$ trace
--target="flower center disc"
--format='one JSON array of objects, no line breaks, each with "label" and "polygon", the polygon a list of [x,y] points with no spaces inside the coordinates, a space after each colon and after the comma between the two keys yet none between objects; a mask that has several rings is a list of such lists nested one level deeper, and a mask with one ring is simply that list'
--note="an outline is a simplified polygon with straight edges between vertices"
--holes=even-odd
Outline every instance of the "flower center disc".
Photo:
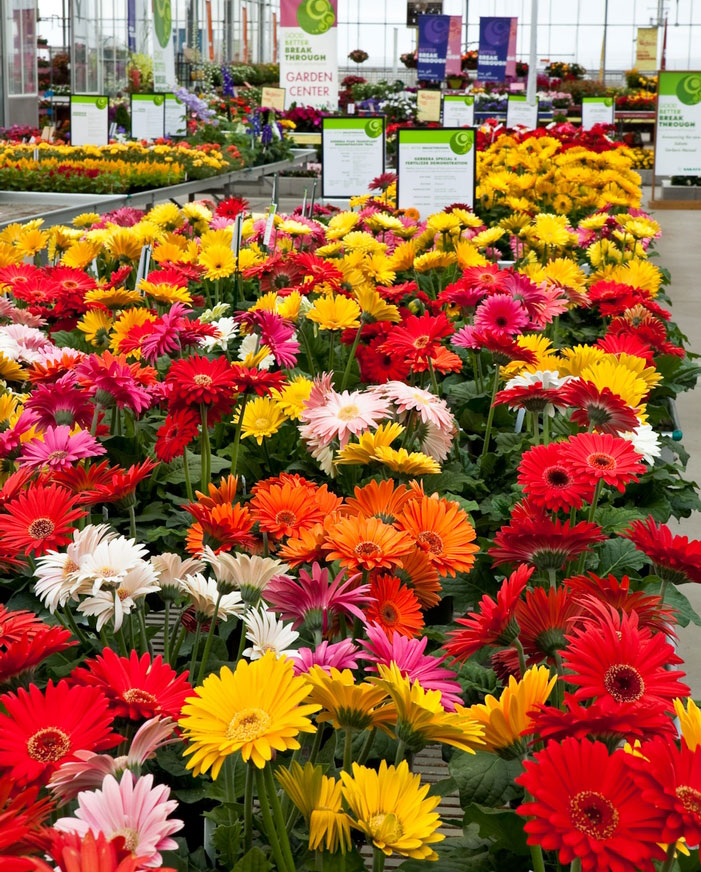
[{"label": "flower center disc", "polygon": [[267,731],[271,723],[271,717],[267,712],[259,708],[250,707],[239,711],[231,720],[226,730],[226,736],[230,741],[243,743],[253,741]]},{"label": "flower center disc", "polygon": [[573,825],[579,830],[593,838],[600,839],[610,838],[616,830],[619,818],[618,812],[611,802],[598,792],[586,790],[576,794],[570,801],[570,818]]},{"label": "flower center disc", "polygon": [[391,603],[387,602],[383,604],[381,610],[382,616],[386,623],[393,624],[397,622],[398,618],[398,613],[396,608]]},{"label": "flower center disc", "polygon": [[296,516],[292,511],[288,510],[282,510],[277,513],[275,517],[276,523],[286,525],[290,525],[294,524],[296,520]]},{"label": "flower center disc", "polygon": [[370,556],[378,553],[382,550],[377,543],[369,541],[364,541],[359,543],[355,546],[354,551],[358,556]]},{"label": "flower center disc", "polygon": [[675,791],[676,796],[681,802],[685,810],[696,817],[701,817],[701,792],[690,786],[686,785],[679,785]]},{"label": "flower center disc", "polygon": [[48,455],[47,460],[51,461],[54,460],[62,460],[68,458],[68,452],[64,450],[57,450],[52,452]]},{"label": "flower center disc", "polygon": [[417,539],[418,543],[431,553],[438,555],[443,553],[443,542],[440,536],[436,533],[432,531],[423,531],[417,535]]},{"label": "flower center disc", "polygon": [[545,475],[546,482],[552,487],[561,489],[567,487],[570,483],[570,476],[564,468],[560,467],[551,467],[546,470]]},{"label": "flower center disc", "polygon": [[193,381],[199,386],[205,387],[209,387],[212,383],[212,377],[208,375],[204,374],[198,374],[194,376]]},{"label": "flower center disc", "polygon": [[343,421],[348,421],[353,419],[357,417],[359,413],[359,409],[357,405],[351,404],[340,408],[338,412],[338,418]]},{"label": "flower center disc", "polygon": [[388,844],[396,843],[402,837],[404,830],[400,820],[396,815],[392,814],[379,813],[370,817],[368,821],[368,827],[371,833],[373,840]]},{"label": "flower center disc", "polygon": [[618,702],[630,702],[638,700],[642,697],[645,691],[645,683],[639,672],[632,666],[628,664],[613,664],[606,672],[604,676],[604,685],[608,693]]},{"label": "flower center disc", "polygon": [[37,518],[28,526],[27,531],[32,538],[39,539],[44,538],[50,535],[54,532],[55,526],[52,520],[48,518]]},{"label": "flower center disc", "polygon": [[157,704],[157,698],[152,694],[140,688],[130,688],[121,695],[124,701],[130,704]]},{"label": "flower center disc", "polygon": [[616,464],[615,460],[611,455],[603,453],[592,453],[587,459],[588,464],[595,469],[604,470],[616,469]]},{"label": "flower center disc", "polygon": [[139,835],[138,831],[132,828],[125,827],[113,833],[112,838],[121,836],[124,840],[124,848],[130,852],[134,852],[139,844]]},{"label": "flower center disc", "polygon": [[55,727],[48,727],[40,730],[30,737],[27,743],[27,752],[32,759],[45,763],[58,761],[70,751],[71,747],[69,736],[61,730]]}]

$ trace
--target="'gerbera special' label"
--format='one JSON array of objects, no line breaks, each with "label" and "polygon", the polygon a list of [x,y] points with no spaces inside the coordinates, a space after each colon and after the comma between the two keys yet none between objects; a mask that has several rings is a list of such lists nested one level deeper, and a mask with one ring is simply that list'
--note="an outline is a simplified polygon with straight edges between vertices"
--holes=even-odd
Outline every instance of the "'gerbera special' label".
[{"label": "'gerbera special' label", "polygon": [[459,202],[472,206],[474,199],[475,175],[475,130],[466,128],[398,130],[398,208],[417,208],[423,217],[440,211],[452,203]]},{"label": "'gerbera special' label", "polygon": [[701,176],[701,72],[684,72],[660,71],[659,78],[655,156],[655,174],[661,176],[684,175]]},{"label": "'gerbera special' label", "polygon": [[337,24],[337,0],[281,0],[280,15],[280,83],[285,90],[287,102],[322,108],[336,109],[338,100]]}]

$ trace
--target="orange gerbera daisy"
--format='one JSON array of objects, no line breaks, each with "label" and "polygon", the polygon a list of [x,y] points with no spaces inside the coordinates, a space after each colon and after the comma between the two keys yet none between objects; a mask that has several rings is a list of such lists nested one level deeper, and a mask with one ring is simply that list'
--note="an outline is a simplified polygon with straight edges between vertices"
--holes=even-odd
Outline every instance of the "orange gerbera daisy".
[{"label": "orange gerbera daisy", "polygon": [[408,637],[416,637],[424,625],[423,616],[419,602],[414,592],[402,584],[399,578],[391,575],[383,574],[373,578],[370,587],[370,594],[375,600],[366,608],[366,616],[369,623],[373,622],[379,624],[383,629],[390,640],[395,632]]},{"label": "orange gerbera daisy", "polygon": [[408,503],[397,522],[400,529],[409,533],[419,547],[424,551],[439,573],[455,576],[457,572],[469,572],[474,562],[474,555],[478,548],[474,543],[475,531],[470,522],[467,514],[455,503],[426,496]]},{"label": "orange gerbera daisy", "polygon": [[272,477],[259,481],[251,488],[251,492],[254,496],[264,491],[268,491],[273,487],[288,484],[297,487],[304,487],[315,493],[319,487],[313,482],[297,474],[283,472],[278,476]]},{"label": "orange gerbera daisy", "polygon": [[229,504],[233,503],[236,495],[238,479],[238,476],[228,475],[230,476],[221,478],[218,487],[212,483],[208,483],[208,496],[199,491],[194,492],[198,502],[203,508],[210,509],[216,505]]},{"label": "orange gerbera daisy", "polygon": [[334,494],[329,490],[327,485],[323,484],[316,489],[315,498],[316,502],[324,518],[341,510],[343,505],[343,499]]},{"label": "orange gerbera daisy", "polygon": [[326,530],[325,525],[317,522],[313,527],[301,530],[298,537],[289,538],[285,544],[279,549],[278,555],[285,563],[294,568],[305,563],[311,563],[315,561],[323,563],[327,558],[323,547],[326,540]]},{"label": "orange gerbera daisy", "polygon": [[199,556],[208,544],[216,554],[236,547],[253,548],[254,539],[251,533],[253,522],[248,508],[240,505],[226,503],[207,510],[196,504],[186,508],[198,519],[189,529],[186,538],[186,548],[189,553]]},{"label": "orange gerbera daisy", "polygon": [[415,551],[402,559],[402,567],[395,570],[395,574],[405,585],[413,590],[422,608],[427,609],[439,604],[442,588],[437,570],[424,551],[417,549]]},{"label": "orange gerbera daisy", "polygon": [[401,563],[403,557],[412,552],[416,548],[409,534],[398,530],[376,518],[349,517],[343,518],[329,529],[324,547],[327,552],[327,561],[338,559],[344,567],[356,570],[371,570],[391,567]]},{"label": "orange gerbera daisy", "polygon": [[272,486],[264,490],[258,490],[250,502],[253,518],[259,525],[261,529],[275,538],[299,536],[300,532],[310,528],[323,521],[323,515],[315,499],[315,492],[307,487],[286,483]]},{"label": "orange gerbera daisy", "polygon": [[404,485],[395,486],[391,480],[385,480],[377,481],[373,480],[369,484],[354,489],[355,497],[347,499],[346,504],[351,515],[365,517],[375,517],[386,523],[393,523],[409,499],[413,497],[412,492]]}]

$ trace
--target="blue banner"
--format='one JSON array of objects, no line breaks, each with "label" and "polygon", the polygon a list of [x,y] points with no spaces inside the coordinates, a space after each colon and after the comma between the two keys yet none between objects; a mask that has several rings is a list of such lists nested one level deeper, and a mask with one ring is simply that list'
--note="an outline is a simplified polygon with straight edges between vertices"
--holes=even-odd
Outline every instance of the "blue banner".
[{"label": "blue banner", "polygon": [[127,0],[127,34],[128,50],[133,53],[137,51],[136,29],[137,25],[136,18],[136,0]]},{"label": "blue banner", "polygon": [[450,15],[418,15],[418,54],[417,75],[419,80],[439,81],[445,78],[446,64],[450,31]]},{"label": "blue banner", "polygon": [[506,78],[506,71],[512,21],[512,17],[480,17],[480,29],[477,79],[481,82],[504,82]]}]

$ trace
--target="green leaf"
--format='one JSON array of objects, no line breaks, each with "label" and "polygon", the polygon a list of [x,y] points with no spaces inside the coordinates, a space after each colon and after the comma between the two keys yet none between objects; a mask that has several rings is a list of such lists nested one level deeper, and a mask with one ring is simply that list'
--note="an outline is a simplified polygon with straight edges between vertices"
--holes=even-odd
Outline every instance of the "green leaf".
[{"label": "green leaf", "polygon": [[[212,842],[217,852],[217,857],[227,868],[231,868],[236,861],[241,851],[242,823],[238,820],[231,824],[218,824],[214,829],[212,836]],[[261,850],[256,848],[261,854],[265,865],[253,865],[240,867],[248,872],[267,872],[271,868]],[[239,868],[238,862],[234,868]],[[242,859],[247,858],[251,852]]]},{"label": "green leaf", "polygon": [[[262,850],[258,847],[254,845],[233,867],[232,872],[269,872],[273,867]],[[215,846],[217,843],[217,831],[214,838]]]},{"label": "green leaf", "polygon": [[513,853],[528,854],[529,852],[523,827],[524,820],[511,809],[485,807],[475,803],[472,803],[465,808],[464,824],[475,823],[479,826],[479,833],[483,838],[487,838]]},{"label": "green leaf", "polygon": [[[665,591],[664,599],[665,603],[677,610],[677,619],[680,626],[685,628],[690,622],[701,627],[701,618],[694,609],[686,596],[675,585],[668,585]],[[656,584],[654,593],[659,589]]]},{"label": "green leaf", "polygon": [[598,549],[598,560],[597,571],[599,575],[604,576],[610,574],[614,574],[618,576],[624,575],[632,571],[638,571],[646,562],[645,555],[637,549],[631,541],[621,538],[607,540]]},{"label": "green leaf", "polygon": [[478,503],[471,499],[467,499],[451,492],[447,492],[442,496],[447,500],[455,502],[468,514],[476,511],[479,507]]},{"label": "green leaf", "polygon": [[634,507],[627,506],[623,507],[603,506],[597,509],[595,513],[594,520],[604,531],[615,533],[619,535],[623,533],[630,525],[633,521],[644,518],[647,514],[638,510]]},{"label": "green leaf", "polygon": [[489,850],[486,844],[475,843],[475,839],[463,836],[447,839],[436,846],[436,851],[439,857],[437,861],[428,863],[424,860],[408,860],[402,863],[397,869],[401,872],[456,872],[490,872],[494,868],[490,860]]},{"label": "green leaf", "polygon": [[482,751],[478,751],[474,754],[459,752],[454,755],[449,764],[450,773],[457,784],[460,794],[461,804],[464,808],[471,803],[490,806],[502,804],[519,795],[521,790],[514,784],[514,780],[522,771],[522,766],[518,760],[507,761],[495,755]]}]

